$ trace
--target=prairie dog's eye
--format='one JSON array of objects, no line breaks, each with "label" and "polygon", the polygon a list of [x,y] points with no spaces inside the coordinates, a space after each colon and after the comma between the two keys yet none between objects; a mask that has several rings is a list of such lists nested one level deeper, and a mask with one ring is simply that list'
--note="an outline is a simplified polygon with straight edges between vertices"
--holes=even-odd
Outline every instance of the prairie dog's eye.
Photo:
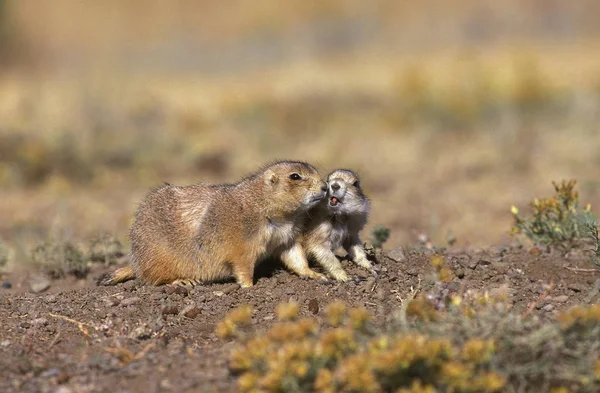
[{"label": "prairie dog's eye", "polygon": [[289,175],[289,178],[293,180],[301,180],[301,176],[300,175],[296,173],[291,173],[293,174]]},{"label": "prairie dog's eye", "polygon": [[353,185],[354,187],[359,188],[360,188],[360,184],[358,180],[354,182]]}]

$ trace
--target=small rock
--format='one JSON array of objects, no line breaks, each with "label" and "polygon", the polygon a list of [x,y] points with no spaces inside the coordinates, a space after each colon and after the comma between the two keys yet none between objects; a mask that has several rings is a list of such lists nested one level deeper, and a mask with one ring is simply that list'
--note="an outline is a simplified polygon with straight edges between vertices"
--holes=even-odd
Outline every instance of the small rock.
[{"label": "small rock", "polygon": [[171,285],[167,285],[166,287],[165,285],[164,291],[167,295],[171,295],[171,294],[175,293],[176,287],[176,286]]},{"label": "small rock", "polygon": [[161,317],[158,317],[150,326],[153,332],[159,332],[164,327],[164,323]]},{"label": "small rock", "polygon": [[73,392],[72,389],[67,386],[62,385],[64,386],[60,386],[53,392],[56,393],[71,393]]},{"label": "small rock", "polygon": [[376,281],[376,278],[372,276],[371,276],[366,279],[366,283],[367,287],[371,288],[375,285]]},{"label": "small rock", "polygon": [[172,305],[167,305],[163,307],[161,311],[162,315],[174,315],[178,314],[178,309],[176,306]]},{"label": "small rock", "polygon": [[477,259],[469,259],[466,264],[467,264],[467,267],[473,270],[476,269],[479,263],[479,260]]},{"label": "small rock", "polygon": [[155,292],[151,294],[150,297],[151,300],[161,300],[165,298],[166,298],[166,294],[164,293],[159,292]]},{"label": "small rock", "polygon": [[197,304],[191,304],[184,308],[181,313],[186,317],[192,319],[196,318],[196,316],[200,314],[201,310],[200,308],[195,305]]},{"label": "small rock", "polygon": [[402,245],[391,250],[387,255],[388,257],[396,262],[405,262],[407,259]]},{"label": "small rock", "polygon": [[213,291],[213,295],[218,296],[216,297],[221,297],[225,295],[226,294],[222,291]]},{"label": "small rock", "polygon": [[2,284],[2,288],[9,289],[13,288],[12,287],[12,284],[8,281],[3,281]]},{"label": "small rock", "polygon": [[57,368],[50,368],[42,373],[41,376],[43,378],[49,378],[54,376],[60,374],[61,370]]},{"label": "small rock", "polygon": [[48,320],[45,318],[37,318],[31,321],[34,326],[45,326],[48,324]]},{"label": "small rock", "polygon": [[128,291],[132,291],[135,287],[136,285],[136,283],[133,279],[122,284],[121,288],[124,290]]},{"label": "small rock", "polygon": [[202,303],[206,301],[206,297],[205,295],[201,295],[196,298],[196,302],[198,303]]},{"label": "small rock", "polygon": [[569,296],[565,295],[561,295],[559,296],[555,296],[553,300],[558,303],[563,303],[569,300]]},{"label": "small rock", "polygon": [[34,278],[30,284],[30,288],[33,293],[40,293],[45,291],[49,289],[51,285],[50,281],[47,279],[43,277],[36,277],[38,278]]},{"label": "small rock", "polygon": [[240,288],[240,285],[236,283],[237,284],[233,284],[229,285],[222,289],[222,291],[224,294],[228,294],[235,291]]},{"label": "small rock", "polygon": [[135,328],[131,334],[131,337],[144,340],[145,339],[147,339],[151,337],[152,329],[146,326],[139,326]]},{"label": "small rock", "polygon": [[43,299],[48,303],[55,303],[57,300],[57,295],[53,294],[49,294]]},{"label": "small rock", "polygon": [[134,305],[140,302],[142,300],[138,297],[130,297],[132,298],[127,298],[121,301],[121,305],[124,307],[131,306],[129,305]]},{"label": "small rock", "polygon": [[548,304],[546,305],[545,305],[542,309],[547,312],[549,312],[553,310],[554,310],[554,305],[552,304]]},{"label": "small rock", "polygon": [[262,318],[265,321],[273,320],[276,317],[272,314],[270,314]]},{"label": "small rock", "polygon": [[164,390],[170,390],[172,389],[172,385],[168,379],[162,379],[159,384],[161,389]]},{"label": "small rock", "polygon": [[459,279],[463,279],[465,277],[465,273],[464,269],[457,269],[456,271],[456,275]]},{"label": "small rock", "polygon": [[0,346],[3,347],[7,347],[11,345],[11,341],[9,340],[2,340],[4,341],[0,342]]},{"label": "small rock", "polygon": [[317,300],[315,299],[311,299],[308,303],[308,310],[313,314],[317,314],[319,311],[319,304]]},{"label": "small rock", "polygon": [[178,284],[175,288],[174,293],[177,294],[182,295],[180,296],[184,297],[188,296],[189,292],[187,288],[183,286],[179,285]]},{"label": "small rock", "polygon": [[104,300],[107,306],[112,307],[118,306],[121,302],[120,299],[119,299],[115,297],[110,297]]},{"label": "small rock", "polygon": [[580,292],[586,289],[586,288],[583,284],[573,283],[572,283],[567,285],[568,289],[570,289],[575,292]]}]

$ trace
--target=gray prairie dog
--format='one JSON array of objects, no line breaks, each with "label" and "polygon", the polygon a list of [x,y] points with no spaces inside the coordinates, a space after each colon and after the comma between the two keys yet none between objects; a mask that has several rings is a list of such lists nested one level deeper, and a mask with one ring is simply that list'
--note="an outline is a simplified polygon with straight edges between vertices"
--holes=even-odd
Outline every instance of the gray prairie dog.
[{"label": "gray prairie dog", "polygon": [[361,189],[359,177],[355,172],[345,169],[337,169],[330,173],[327,178],[328,188],[328,196],[315,207],[309,211],[300,242],[308,257],[311,257],[338,281],[346,281],[350,279],[333,251],[341,247],[346,250],[350,259],[358,265],[376,274],[374,268],[368,259],[362,245],[359,234],[367,222],[370,209],[370,202]]},{"label": "gray prairie dog", "polygon": [[131,260],[130,265],[98,278],[98,285],[111,285],[137,277],[147,284],[195,284],[226,279],[233,276],[242,287],[251,287],[254,283],[254,269],[258,262],[270,257],[280,257],[285,266],[302,277],[327,280],[325,276],[310,269],[305,255],[297,240],[307,211],[320,202],[326,195],[327,186],[313,166],[301,161],[277,161],[248,176],[235,184],[199,184],[187,186],[177,186],[166,184],[150,192],[138,208],[130,233],[131,245]]}]

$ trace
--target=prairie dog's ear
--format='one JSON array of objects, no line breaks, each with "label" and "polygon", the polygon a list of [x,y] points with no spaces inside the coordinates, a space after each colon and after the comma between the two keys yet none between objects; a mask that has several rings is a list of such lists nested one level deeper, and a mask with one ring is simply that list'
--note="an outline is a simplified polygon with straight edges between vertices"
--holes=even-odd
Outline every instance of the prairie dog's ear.
[{"label": "prairie dog's ear", "polygon": [[279,179],[278,178],[275,172],[269,170],[265,172],[264,177],[265,184],[269,185],[273,185],[277,183]]}]

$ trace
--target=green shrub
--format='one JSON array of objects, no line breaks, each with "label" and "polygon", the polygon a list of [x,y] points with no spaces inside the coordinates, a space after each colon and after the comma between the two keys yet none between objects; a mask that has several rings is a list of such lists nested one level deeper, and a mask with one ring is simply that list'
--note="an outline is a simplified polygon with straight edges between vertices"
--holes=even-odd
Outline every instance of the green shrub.
[{"label": "green shrub", "polygon": [[78,278],[85,278],[89,270],[88,264],[83,252],[75,245],[69,242],[43,242],[36,247],[32,252],[32,258],[33,262],[40,265],[45,274],[54,279],[63,278],[68,274],[73,275]]},{"label": "green shrub", "polygon": [[374,248],[381,248],[386,241],[388,240],[390,233],[390,229],[382,225],[378,225],[372,230],[371,242]]},{"label": "green shrub", "polygon": [[597,220],[589,205],[585,208],[580,208],[578,192],[574,190],[576,183],[575,179],[568,181],[563,181],[559,184],[552,181],[556,194],[550,198],[534,199],[529,206],[534,210],[531,217],[523,217],[516,206],[512,206],[511,210],[514,220],[512,234],[522,234],[537,245],[544,245],[555,246],[570,249],[586,239],[589,234],[588,223]]}]

